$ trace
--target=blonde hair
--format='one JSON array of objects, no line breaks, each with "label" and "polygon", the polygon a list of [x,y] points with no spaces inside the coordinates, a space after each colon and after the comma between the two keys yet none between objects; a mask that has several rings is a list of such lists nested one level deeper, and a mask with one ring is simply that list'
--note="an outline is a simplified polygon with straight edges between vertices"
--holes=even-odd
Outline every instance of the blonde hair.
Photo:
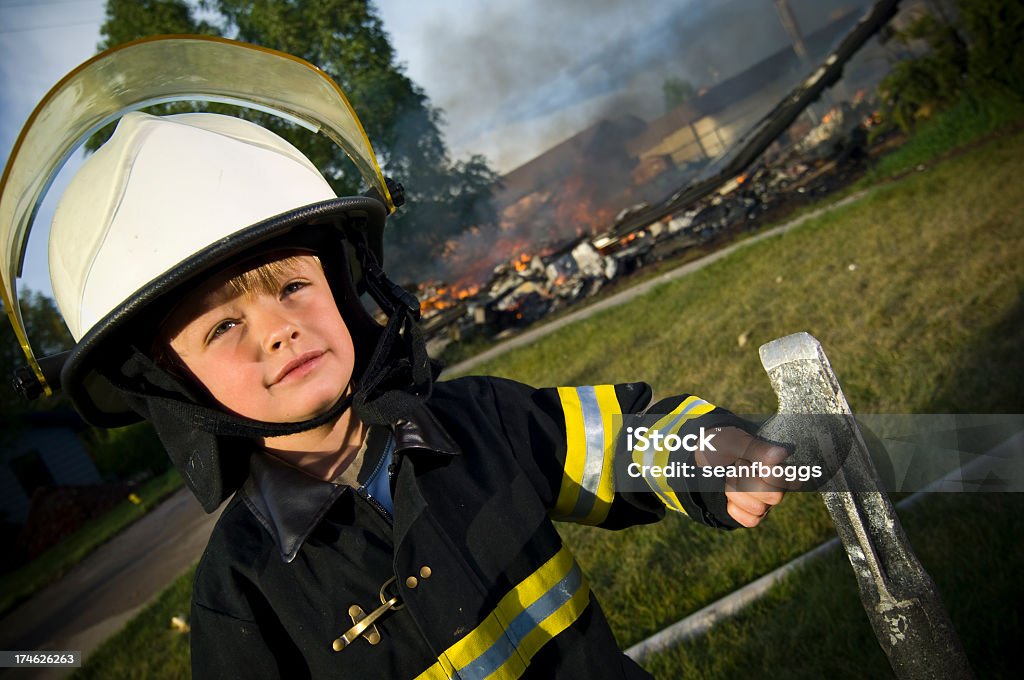
[{"label": "blonde hair", "polygon": [[[232,276],[224,285],[230,288],[232,293],[239,296],[262,294],[276,295],[281,281],[293,267],[297,266],[299,262],[299,256],[290,256],[270,261]],[[316,255],[311,254],[307,256],[312,258],[322,270],[323,266],[320,260]]]}]

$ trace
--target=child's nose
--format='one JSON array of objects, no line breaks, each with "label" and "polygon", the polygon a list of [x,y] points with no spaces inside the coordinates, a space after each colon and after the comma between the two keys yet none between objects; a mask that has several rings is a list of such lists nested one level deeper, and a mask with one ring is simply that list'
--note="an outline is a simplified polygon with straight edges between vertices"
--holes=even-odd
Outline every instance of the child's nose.
[{"label": "child's nose", "polygon": [[287,347],[291,343],[298,339],[300,333],[298,327],[288,319],[283,316],[274,314],[268,314],[264,321],[266,323],[265,346],[268,351],[277,351]]},{"label": "child's nose", "polygon": [[299,334],[298,330],[294,328],[290,325],[286,325],[271,333],[268,339],[268,349],[274,351],[279,350],[284,348],[297,339]]}]

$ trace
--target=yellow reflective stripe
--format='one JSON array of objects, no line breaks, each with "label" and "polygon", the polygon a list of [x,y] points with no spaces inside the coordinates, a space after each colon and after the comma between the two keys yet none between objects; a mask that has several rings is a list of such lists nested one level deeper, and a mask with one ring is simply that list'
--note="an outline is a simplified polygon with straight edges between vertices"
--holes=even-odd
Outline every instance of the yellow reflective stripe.
[{"label": "yellow reflective stripe", "polygon": [[569,518],[572,510],[576,505],[580,491],[583,469],[586,459],[586,435],[583,422],[582,408],[577,391],[574,387],[558,387],[557,392],[560,399],[565,422],[566,436],[566,455],[560,489],[554,512],[555,516]]},{"label": "yellow reflective stripe", "polygon": [[535,654],[549,641],[569,627],[583,612],[589,603],[589,589],[584,582],[560,609],[544,620],[528,634],[524,637],[518,648],[518,654],[511,657],[489,677],[494,678],[511,679],[520,677]]},{"label": "yellow reflective stripe", "polygon": [[600,524],[606,517],[613,499],[613,458],[617,432],[615,417],[622,413],[612,384],[592,387],[561,387],[557,390],[562,405],[566,430],[566,458],[558,497],[553,514],[556,519],[564,519],[589,524]]},{"label": "yellow reflective stripe", "polygon": [[419,675],[418,679],[460,678],[467,680],[490,678],[515,678],[520,676],[533,656],[551,639],[566,629],[579,617],[589,602],[589,589],[570,552],[564,546],[553,557],[504,596],[493,611],[473,630],[446,650],[432,666]]},{"label": "yellow reflective stripe", "polygon": [[[695,396],[690,396],[684,400],[672,411],[661,418],[651,427],[651,431],[661,431],[666,436],[677,433],[686,422],[712,411],[715,406]],[[652,490],[669,509],[686,514],[682,503],[666,478],[645,476],[645,480]],[[664,449],[654,449],[653,444],[647,452],[633,451],[633,461],[641,465],[654,465],[663,467],[669,465],[671,452]]]}]

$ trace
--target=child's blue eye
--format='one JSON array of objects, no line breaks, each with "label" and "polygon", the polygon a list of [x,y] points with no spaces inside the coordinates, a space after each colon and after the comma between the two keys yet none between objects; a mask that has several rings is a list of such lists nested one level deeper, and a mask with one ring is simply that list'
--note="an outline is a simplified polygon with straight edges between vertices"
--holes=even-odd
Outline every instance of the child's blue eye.
[{"label": "child's blue eye", "polygon": [[286,284],[282,289],[282,295],[285,296],[296,292],[307,285],[306,282],[300,281],[296,281]]},{"label": "child's blue eye", "polygon": [[225,320],[216,326],[212,331],[210,335],[210,340],[216,339],[224,334],[237,325],[237,321],[231,320]]}]

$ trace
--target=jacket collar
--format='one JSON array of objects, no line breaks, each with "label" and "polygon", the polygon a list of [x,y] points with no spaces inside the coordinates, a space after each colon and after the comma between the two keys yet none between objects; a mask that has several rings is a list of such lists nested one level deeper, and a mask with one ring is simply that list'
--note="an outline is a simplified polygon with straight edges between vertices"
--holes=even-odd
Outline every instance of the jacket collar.
[{"label": "jacket collar", "polygon": [[[256,453],[251,457],[249,476],[240,491],[241,499],[256,518],[274,538],[285,562],[293,561],[306,540],[333,505],[350,487],[316,479],[264,453]],[[427,408],[421,407],[408,418],[398,421],[394,426],[391,433],[395,440],[396,465],[400,460],[399,456],[422,452],[454,456],[461,452],[443,426]],[[372,429],[367,436],[367,448],[359,481],[364,482],[363,475],[368,474],[375,468],[387,442],[387,437],[380,436],[384,429]]]}]

